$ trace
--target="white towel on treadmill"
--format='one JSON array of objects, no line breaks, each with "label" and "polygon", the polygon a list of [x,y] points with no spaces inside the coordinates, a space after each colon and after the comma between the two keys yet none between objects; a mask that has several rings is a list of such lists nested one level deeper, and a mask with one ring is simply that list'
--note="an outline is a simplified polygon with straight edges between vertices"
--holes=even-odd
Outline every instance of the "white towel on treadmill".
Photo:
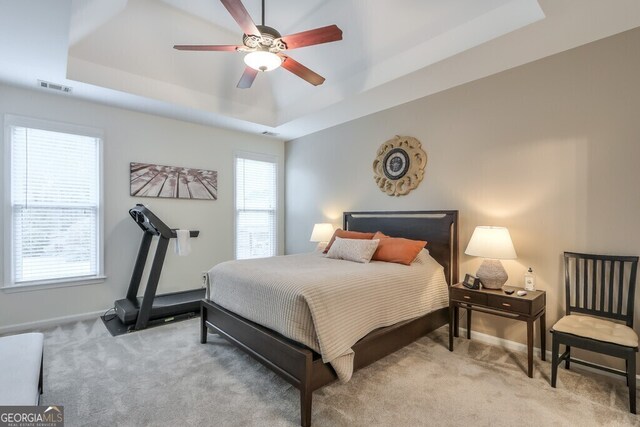
[{"label": "white towel on treadmill", "polygon": [[181,256],[185,256],[189,254],[191,250],[190,241],[190,230],[183,230],[179,229],[181,230],[176,230],[176,234],[177,236],[175,244],[175,253]]}]

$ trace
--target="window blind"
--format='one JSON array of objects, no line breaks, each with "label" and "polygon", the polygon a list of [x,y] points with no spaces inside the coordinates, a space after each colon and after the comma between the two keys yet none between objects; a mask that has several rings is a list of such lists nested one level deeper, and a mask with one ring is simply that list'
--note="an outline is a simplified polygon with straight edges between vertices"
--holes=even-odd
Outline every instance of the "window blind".
[{"label": "window blind", "polygon": [[17,286],[37,282],[60,281],[64,279],[97,277],[101,272],[99,243],[100,231],[100,159],[99,138],[18,126],[10,126],[9,131],[11,147],[11,234],[12,284]]},{"label": "window blind", "polygon": [[260,160],[238,155],[236,159],[235,171],[236,235],[236,259],[243,259],[275,256],[277,252],[277,165],[275,161]]}]

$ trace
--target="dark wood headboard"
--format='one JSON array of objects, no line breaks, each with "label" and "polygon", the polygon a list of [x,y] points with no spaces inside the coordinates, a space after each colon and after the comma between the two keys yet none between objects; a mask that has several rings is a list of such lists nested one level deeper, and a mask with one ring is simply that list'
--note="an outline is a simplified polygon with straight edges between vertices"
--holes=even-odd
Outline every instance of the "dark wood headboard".
[{"label": "dark wood headboard", "polygon": [[399,211],[377,212],[344,212],[343,217],[343,226],[345,230],[368,232],[374,232],[378,231],[393,237],[400,237],[427,241],[426,247],[432,257],[440,263],[445,269],[445,276],[449,285],[458,283],[458,210],[449,210],[447,211]]}]

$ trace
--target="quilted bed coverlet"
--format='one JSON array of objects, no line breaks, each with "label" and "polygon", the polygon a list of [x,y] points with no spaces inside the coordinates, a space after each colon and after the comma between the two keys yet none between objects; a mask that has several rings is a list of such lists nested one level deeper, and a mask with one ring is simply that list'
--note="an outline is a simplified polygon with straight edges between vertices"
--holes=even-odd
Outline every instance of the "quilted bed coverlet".
[{"label": "quilted bed coverlet", "polygon": [[442,267],[424,249],[410,266],[377,261],[365,264],[327,258],[319,253],[280,256],[269,258],[223,262],[208,271],[207,299],[247,319],[273,330],[318,352],[325,363],[330,363],[341,381],[347,382],[352,376],[354,354],[351,348],[357,341],[375,329],[418,317],[441,308],[448,306],[448,289]]}]

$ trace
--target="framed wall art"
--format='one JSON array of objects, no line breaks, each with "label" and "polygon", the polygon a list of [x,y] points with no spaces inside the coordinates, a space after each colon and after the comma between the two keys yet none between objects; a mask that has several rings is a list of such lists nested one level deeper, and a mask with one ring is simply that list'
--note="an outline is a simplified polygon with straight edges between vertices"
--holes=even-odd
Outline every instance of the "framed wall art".
[{"label": "framed wall art", "polygon": [[130,196],[142,197],[173,198],[184,199],[217,200],[217,171],[151,164],[131,162],[130,167]]}]

